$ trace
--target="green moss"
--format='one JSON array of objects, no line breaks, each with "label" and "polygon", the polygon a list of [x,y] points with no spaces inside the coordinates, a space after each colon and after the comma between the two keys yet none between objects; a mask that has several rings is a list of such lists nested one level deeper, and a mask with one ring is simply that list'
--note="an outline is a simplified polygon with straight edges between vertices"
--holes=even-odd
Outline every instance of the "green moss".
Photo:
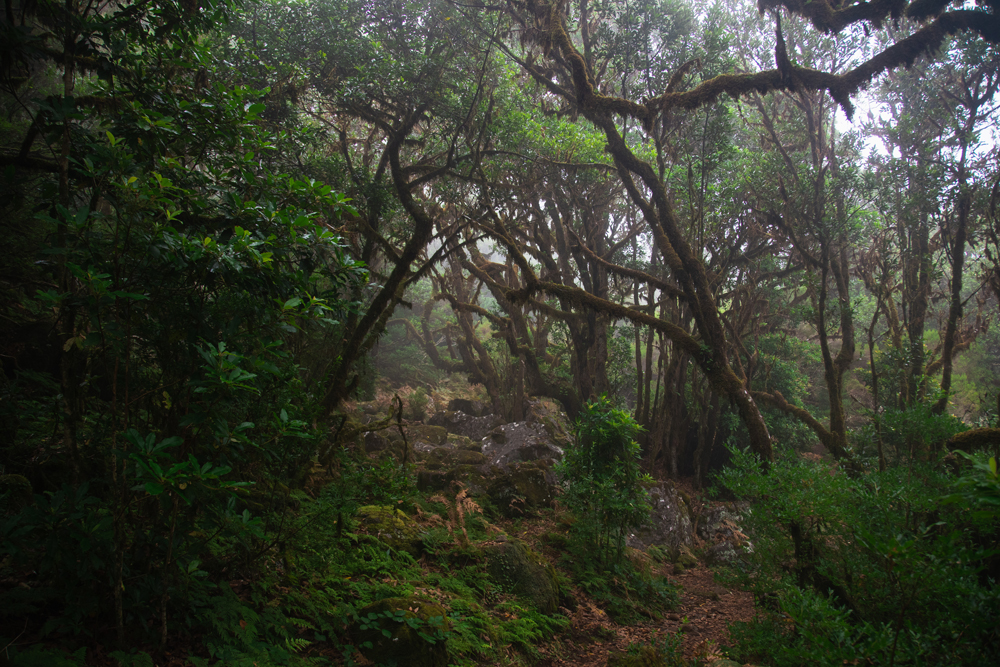
[{"label": "green moss", "polygon": [[381,541],[395,549],[417,555],[420,549],[420,531],[416,524],[402,511],[391,507],[371,505],[362,507],[357,510],[356,517],[368,533],[376,537]]},{"label": "green moss", "polygon": [[446,667],[448,660],[447,636],[451,633],[451,625],[444,608],[434,602],[414,597],[400,597],[381,600],[362,609],[352,628],[352,633],[358,641],[359,649],[364,656],[377,664],[392,664],[416,667]]},{"label": "green moss", "polygon": [[551,614],[557,610],[559,589],[555,569],[521,541],[512,540],[487,549],[488,572],[492,579],[504,590],[531,601],[542,613]]}]

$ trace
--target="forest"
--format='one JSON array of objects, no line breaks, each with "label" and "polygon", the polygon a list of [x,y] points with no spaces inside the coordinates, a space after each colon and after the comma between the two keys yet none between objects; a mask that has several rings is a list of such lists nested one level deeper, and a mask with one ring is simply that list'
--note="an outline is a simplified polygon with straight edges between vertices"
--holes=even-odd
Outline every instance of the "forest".
[{"label": "forest", "polygon": [[[309,666],[333,665],[683,667],[1000,664],[1000,94],[1000,0],[6,0],[0,24],[0,231],[9,244],[0,268],[0,667]],[[740,613],[722,611],[741,595]]]}]

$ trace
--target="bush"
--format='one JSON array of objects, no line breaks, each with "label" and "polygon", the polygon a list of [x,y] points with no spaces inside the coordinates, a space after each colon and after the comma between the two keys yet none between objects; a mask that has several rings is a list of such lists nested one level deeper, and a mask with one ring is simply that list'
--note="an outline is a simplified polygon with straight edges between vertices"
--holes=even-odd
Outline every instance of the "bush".
[{"label": "bush", "polygon": [[613,408],[607,398],[603,397],[585,407],[576,424],[576,445],[567,449],[564,460],[555,467],[563,482],[565,503],[577,519],[573,526],[573,536],[588,547],[600,563],[617,563],[622,560],[627,533],[647,522],[651,509],[644,484],[652,481],[648,475],[642,473],[640,464],[641,450],[634,437],[641,427],[626,412]]},{"label": "bush", "polygon": [[975,665],[999,662],[1000,592],[985,571],[996,545],[996,508],[991,502],[996,477],[987,463],[982,463],[957,480],[932,465],[911,461],[911,465],[852,477],[833,465],[790,459],[776,461],[766,476],[753,455],[734,451],[734,466],[720,475],[720,481],[737,495],[754,501],[754,512],[745,514],[745,527],[753,541],[752,570],[738,577],[761,599],[771,600],[771,609],[750,624],[734,628],[735,650],[742,660],[774,665],[831,664],[888,664]]}]

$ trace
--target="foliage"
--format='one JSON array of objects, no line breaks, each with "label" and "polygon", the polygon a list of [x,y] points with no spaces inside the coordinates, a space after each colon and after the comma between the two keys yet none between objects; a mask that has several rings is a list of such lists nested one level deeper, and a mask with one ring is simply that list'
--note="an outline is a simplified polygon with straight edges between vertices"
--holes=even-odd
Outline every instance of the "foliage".
[{"label": "foliage", "polygon": [[628,413],[613,407],[608,399],[603,398],[587,405],[575,424],[575,445],[567,450],[563,461],[555,467],[564,485],[564,498],[567,506],[574,515],[573,534],[598,563],[618,564],[624,556],[625,540],[629,532],[647,522],[651,508],[644,485],[652,479],[641,471],[639,444],[633,439],[640,428]]},{"label": "foliage", "polygon": [[[851,477],[831,465],[788,459],[776,462],[766,476],[751,455],[734,451],[734,466],[719,476],[722,483],[741,497],[753,499],[755,506],[745,525],[753,541],[752,569],[739,577],[756,595],[777,605],[775,611],[735,630],[734,642],[741,659],[776,665],[796,665],[812,661],[872,661],[882,664],[976,664],[996,658],[996,629],[1000,611],[1000,596],[983,571],[995,556],[995,508],[989,508],[990,517],[970,513],[968,506],[952,503],[954,479],[929,464],[917,464]],[[980,489],[986,498],[993,488],[976,486],[968,479],[989,469],[965,473],[957,482],[959,489]]]}]

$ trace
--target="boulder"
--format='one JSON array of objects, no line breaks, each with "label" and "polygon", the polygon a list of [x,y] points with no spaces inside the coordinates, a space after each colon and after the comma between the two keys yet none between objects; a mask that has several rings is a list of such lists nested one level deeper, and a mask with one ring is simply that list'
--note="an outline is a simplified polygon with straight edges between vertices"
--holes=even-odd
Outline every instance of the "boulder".
[{"label": "boulder", "polygon": [[[434,602],[413,597],[402,597],[385,599],[362,608],[350,629],[363,656],[376,664],[406,665],[412,667],[446,667],[448,663],[447,635],[451,629],[445,609]],[[430,636],[435,642],[430,642],[421,635]]]},{"label": "boulder", "polygon": [[696,567],[698,563],[698,559],[688,546],[681,546],[678,550],[677,560],[676,563],[680,565],[685,569]]},{"label": "boulder", "polygon": [[470,399],[456,398],[448,402],[447,411],[461,412],[474,417],[483,417],[491,414],[492,410],[492,406],[487,402]]},{"label": "boulder", "polygon": [[404,428],[407,440],[414,451],[420,453],[425,453],[430,451],[437,447],[444,445],[448,437],[448,431],[443,427],[434,425],[416,424],[406,424]]},{"label": "boulder", "polygon": [[712,545],[706,549],[703,555],[703,559],[708,566],[732,565],[741,559],[742,553],[729,542],[721,542]]},{"label": "boulder", "polygon": [[704,540],[712,542],[726,541],[738,544],[747,539],[740,529],[738,523],[742,518],[740,514],[741,507],[731,504],[713,507],[705,511],[699,518],[697,529],[698,536]]},{"label": "boulder", "polygon": [[519,540],[509,540],[484,548],[487,564],[487,572],[500,588],[521,598],[530,600],[541,613],[550,614],[555,613],[558,607],[559,588],[554,568]]},{"label": "boulder", "polygon": [[501,418],[491,415],[475,416],[459,410],[450,410],[436,413],[427,420],[427,424],[442,427],[449,433],[467,437],[473,440],[482,440],[487,434],[501,423]]},{"label": "boulder", "polygon": [[559,402],[550,398],[534,398],[525,401],[525,422],[539,424],[546,432],[551,440],[560,448],[565,448],[574,442],[572,426]]},{"label": "boulder", "polygon": [[523,422],[516,422],[499,426],[493,430],[483,440],[483,452],[491,464],[504,469],[515,463],[543,460],[560,461],[563,456],[563,448],[555,443],[541,423]]},{"label": "boulder", "polygon": [[676,561],[679,547],[691,547],[693,542],[691,511],[682,495],[670,480],[664,480],[649,488],[649,500],[652,510],[648,523],[627,537],[628,546],[638,549],[644,549],[655,544],[669,556],[671,561]]},{"label": "boulder", "polygon": [[421,543],[418,526],[404,513],[400,510],[387,506],[370,505],[361,507],[357,511],[355,517],[365,532],[375,537],[387,545],[399,551],[405,551],[415,556],[419,554]]},{"label": "boulder", "polygon": [[426,469],[433,470],[444,468],[452,468],[462,465],[481,465],[487,462],[482,452],[469,449],[457,448],[453,446],[439,446],[424,455],[422,467]]},{"label": "boulder", "polygon": [[550,506],[554,499],[557,482],[551,466],[544,461],[515,463],[503,468],[498,466],[491,468],[486,488],[486,493],[499,510],[507,516],[512,517],[522,515],[525,510]]},{"label": "boulder", "polygon": [[740,561],[745,553],[753,549],[753,545],[737,523],[742,520],[741,513],[744,508],[736,503],[711,508],[700,517],[697,530],[699,537],[709,543],[703,557],[706,563],[711,566],[732,565]]},{"label": "boulder", "polygon": [[[551,465],[563,457],[563,447],[571,443],[567,423],[554,402],[538,400],[530,403],[532,421],[498,425],[495,417],[472,418],[464,413],[451,411],[436,414],[430,422],[449,431],[443,442],[435,447],[420,442],[413,445],[420,463],[417,473],[417,488],[425,492],[447,489],[457,482],[462,483],[474,495],[488,494],[502,512],[513,517],[528,509],[549,506],[555,497],[557,482]],[[491,427],[480,440],[475,439],[476,431],[469,425],[481,426],[488,423]]]},{"label": "boulder", "polygon": [[456,483],[465,487],[471,495],[476,496],[484,494],[491,479],[487,473],[483,471],[483,467],[478,465],[458,465],[452,468],[429,469],[423,468],[417,470],[416,477],[417,489],[424,493],[437,491],[452,490]]}]

